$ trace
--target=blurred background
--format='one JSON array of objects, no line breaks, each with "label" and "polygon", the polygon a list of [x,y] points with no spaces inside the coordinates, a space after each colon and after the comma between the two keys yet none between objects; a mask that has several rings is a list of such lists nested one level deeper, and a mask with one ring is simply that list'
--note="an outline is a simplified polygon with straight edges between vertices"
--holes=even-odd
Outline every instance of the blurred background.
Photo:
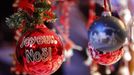
[{"label": "blurred background", "polygon": [[[65,14],[60,12],[63,9],[62,6],[67,7],[69,8],[65,8],[68,10],[68,17],[69,21],[67,26],[63,26],[64,29],[65,27],[66,32],[66,36],[68,36],[68,39],[72,42],[74,42],[70,44],[73,45],[73,46],[70,51],[70,52],[66,53],[69,55],[66,55],[68,60],[68,61],[63,63],[63,64],[57,72],[52,75],[134,75],[134,54],[133,45],[129,46],[131,47],[126,47],[126,51],[124,55],[120,61],[113,65],[107,66],[100,65],[91,60],[91,56],[88,54],[87,53],[88,37],[87,32],[90,25],[92,23],[94,14],[98,17],[100,17],[104,9],[103,6],[103,0],[62,0],[67,2],[67,4],[63,5],[59,3],[59,6],[57,3],[57,8],[55,12],[59,18],[61,14]],[[0,75],[15,75],[15,73],[19,75],[21,75],[21,73],[19,73],[13,70],[13,67],[15,67],[14,63],[15,63],[12,53],[13,55],[15,51],[16,41],[14,38],[15,34],[15,31],[10,29],[9,28],[5,23],[6,17],[8,17],[14,13],[13,3],[16,2],[13,0],[1,0],[0,5]],[[133,21],[134,9],[134,0],[110,0],[112,13],[113,15],[114,16],[121,19],[125,24],[129,26],[132,25]],[[57,22],[53,24],[45,24],[51,29],[56,26],[53,25],[60,25],[59,21],[55,21]],[[95,8],[90,5],[93,4],[89,2],[94,1],[95,3]]]}]

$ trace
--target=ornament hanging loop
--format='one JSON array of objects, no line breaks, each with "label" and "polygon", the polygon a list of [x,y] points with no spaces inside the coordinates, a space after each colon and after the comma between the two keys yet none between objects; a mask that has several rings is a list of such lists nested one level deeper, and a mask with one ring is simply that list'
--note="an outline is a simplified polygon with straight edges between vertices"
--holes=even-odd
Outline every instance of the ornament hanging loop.
[{"label": "ornament hanging loop", "polygon": [[111,12],[109,11],[104,11],[102,14],[102,16],[111,16]]}]

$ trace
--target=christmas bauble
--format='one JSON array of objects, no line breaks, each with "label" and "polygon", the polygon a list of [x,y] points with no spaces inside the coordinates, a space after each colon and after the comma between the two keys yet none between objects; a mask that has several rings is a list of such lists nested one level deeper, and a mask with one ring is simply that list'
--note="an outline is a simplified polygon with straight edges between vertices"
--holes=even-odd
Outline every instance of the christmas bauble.
[{"label": "christmas bauble", "polygon": [[92,59],[98,63],[98,64],[105,65],[111,65],[115,63],[120,60],[120,59],[123,55],[124,54],[124,50],[121,49],[121,48],[118,50],[113,51],[109,52],[102,52],[95,49],[90,45],[88,45],[88,51],[92,57]]},{"label": "christmas bauble", "polygon": [[48,29],[49,28],[44,27],[44,25],[40,25],[35,28],[35,29],[27,31],[20,39],[18,42],[16,49],[16,55],[18,62],[22,65],[23,65],[25,70],[32,75],[49,75],[55,72],[61,65],[63,61],[63,46],[61,41],[59,37],[53,32]]},{"label": "christmas bauble", "polygon": [[111,51],[119,49],[124,43],[127,35],[126,32],[126,28],[123,22],[116,18],[111,16],[103,16],[101,17],[93,22],[93,23],[89,29],[88,34],[90,44],[91,42],[91,46],[93,46],[96,50],[108,52],[109,51]]}]

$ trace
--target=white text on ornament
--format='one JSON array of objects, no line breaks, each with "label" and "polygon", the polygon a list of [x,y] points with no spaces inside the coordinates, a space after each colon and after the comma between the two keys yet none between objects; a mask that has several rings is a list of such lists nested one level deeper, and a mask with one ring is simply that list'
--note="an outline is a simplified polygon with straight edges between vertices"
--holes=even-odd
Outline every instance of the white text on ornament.
[{"label": "white text on ornament", "polygon": [[26,47],[36,44],[40,45],[41,44],[57,44],[57,40],[55,40],[54,36],[35,36],[31,37],[28,37],[24,38],[21,44],[20,45],[21,49],[22,48],[25,46]]},{"label": "white text on ornament", "polygon": [[39,51],[33,51],[32,49],[28,50],[25,51],[26,59],[27,63],[34,62],[40,62],[42,60],[44,62],[45,62],[50,59],[51,59],[51,50],[52,52],[51,47],[47,47],[49,48],[43,48]]}]

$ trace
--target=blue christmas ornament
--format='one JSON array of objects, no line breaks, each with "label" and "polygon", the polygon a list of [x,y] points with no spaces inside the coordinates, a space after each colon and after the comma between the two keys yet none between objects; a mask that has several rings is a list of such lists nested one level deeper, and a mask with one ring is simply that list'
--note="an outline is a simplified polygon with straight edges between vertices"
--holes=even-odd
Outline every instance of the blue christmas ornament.
[{"label": "blue christmas ornament", "polygon": [[115,17],[111,16],[103,16],[101,17],[93,22],[93,23],[89,29],[88,33],[89,41],[89,42],[91,45],[92,46],[97,50],[107,52],[117,50],[122,47],[122,46],[124,43],[127,36],[126,29],[126,28],[123,22]]}]

